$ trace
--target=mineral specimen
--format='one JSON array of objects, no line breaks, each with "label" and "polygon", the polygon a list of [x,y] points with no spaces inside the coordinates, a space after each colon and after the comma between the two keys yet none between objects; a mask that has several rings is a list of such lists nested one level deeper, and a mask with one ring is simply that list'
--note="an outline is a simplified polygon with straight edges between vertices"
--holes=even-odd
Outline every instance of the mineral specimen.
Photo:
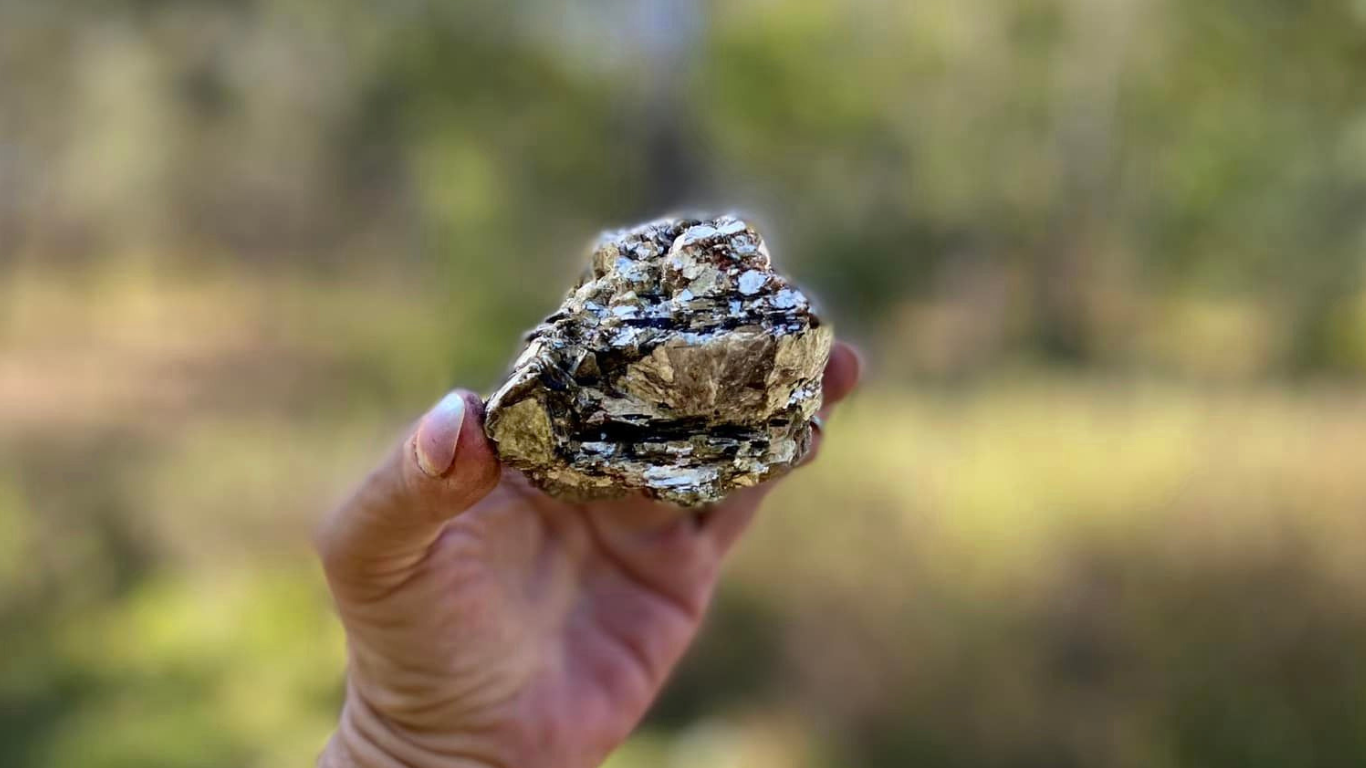
[{"label": "mineral specimen", "polygon": [[557,310],[533,330],[508,379],[488,402],[486,430],[504,462],[522,471],[534,484],[553,495],[575,501],[640,493],[684,507],[716,502],[733,489],[754,485],[797,465],[810,448],[813,416],[821,404],[821,378],[832,344],[832,331],[814,314],[805,295],[773,270],[764,242],[749,225],[731,215],[708,220],[668,219],[602,235],[593,252],[591,270]]}]

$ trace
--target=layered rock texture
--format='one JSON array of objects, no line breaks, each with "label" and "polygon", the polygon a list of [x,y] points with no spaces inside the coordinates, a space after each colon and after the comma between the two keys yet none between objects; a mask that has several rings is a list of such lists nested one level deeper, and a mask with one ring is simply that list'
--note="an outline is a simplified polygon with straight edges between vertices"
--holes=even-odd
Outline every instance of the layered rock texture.
[{"label": "layered rock texture", "polygon": [[796,465],[808,451],[812,436],[811,419],[821,404],[821,377],[832,345],[832,330],[813,314],[807,296],[774,271],[761,236],[739,218],[724,216],[713,219],[666,219],[603,235],[593,250],[591,270],[557,310],[533,330],[507,381],[488,401],[486,430],[503,460],[551,495],[577,501],[639,493],[689,508],[715,502],[734,489],[755,485]]}]

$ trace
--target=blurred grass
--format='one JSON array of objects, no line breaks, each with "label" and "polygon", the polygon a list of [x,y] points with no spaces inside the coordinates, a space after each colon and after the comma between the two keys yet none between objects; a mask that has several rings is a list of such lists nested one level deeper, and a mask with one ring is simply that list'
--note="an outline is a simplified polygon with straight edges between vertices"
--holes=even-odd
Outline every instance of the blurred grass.
[{"label": "blurred grass", "polygon": [[[1366,750],[1366,459],[1366,394],[1334,384],[1269,385],[1018,369],[963,385],[893,385],[877,375],[832,422],[823,459],[784,485],[736,556],[706,634],[639,735],[611,766],[1031,766],[1348,765]],[[86,286],[38,269],[5,283],[0,419],[0,764],[36,768],[152,766],[280,766],[306,764],[331,727],[340,696],[341,641],[305,544],[308,527],[409,418],[442,392],[461,357],[460,320],[433,287],[365,277],[319,285],[285,274],[105,276]]]}]

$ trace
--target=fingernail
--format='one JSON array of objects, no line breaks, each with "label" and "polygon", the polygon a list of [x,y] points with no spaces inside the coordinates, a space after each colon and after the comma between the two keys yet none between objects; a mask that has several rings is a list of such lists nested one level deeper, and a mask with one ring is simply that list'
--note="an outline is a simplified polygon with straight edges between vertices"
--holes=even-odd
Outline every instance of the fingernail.
[{"label": "fingernail", "polygon": [[416,460],[421,470],[430,477],[440,477],[449,471],[454,462],[458,440],[465,416],[466,404],[463,396],[457,392],[452,392],[445,397],[423,418],[418,430],[415,442]]}]

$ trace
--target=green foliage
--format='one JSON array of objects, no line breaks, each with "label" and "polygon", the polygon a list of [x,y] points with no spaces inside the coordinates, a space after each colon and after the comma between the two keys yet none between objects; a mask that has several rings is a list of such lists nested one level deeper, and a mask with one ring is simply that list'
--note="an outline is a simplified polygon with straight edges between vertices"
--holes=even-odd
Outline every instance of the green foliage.
[{"label": "green foliage", "polygon": [[[24,224],[12,250],[45,259],[175,246],[177,251],[331,268],[353,260],[439,265],[460,307],[491,329],[526,326],[576,267],[579,243],[604,224],[631,221],[679,205],[749,208],[768,221],[782,258],[867,336],[895,334],[904,308],[981,302],[959,290],[962,264],[985,264],[1003,276],[997,288],[1010,310],[978,320],[1001,343],[972,356],[969,374],[1022,355],[1060,356],[1093,365],[1180,367],[1115,338],[1114,316],[1149,333],[1166,297],[1231,298],[1260,304],[1288,334],[1264,351],[1264,371],[1357,371],[1360,361],[1343,353],[1343,317],[1358,303],[1366,185],[1364,16],[1358,3],[1007,0],[984,9],[938,0],[901,5],[821,0],[680,5],[669,28],[638,14],[597,8],[571,12],[537,3],[403,3],[371,12],[317,0],[282,3],[18,3],[5,6],[6,68],[33,74],[0,85],[0,102],[22,117],[2,127],[14,158],[2,218]],[[502,344],[468,354],[470,366],[491,374]],[[44,188],[64,204],[48,212],[34,206]]]}]

